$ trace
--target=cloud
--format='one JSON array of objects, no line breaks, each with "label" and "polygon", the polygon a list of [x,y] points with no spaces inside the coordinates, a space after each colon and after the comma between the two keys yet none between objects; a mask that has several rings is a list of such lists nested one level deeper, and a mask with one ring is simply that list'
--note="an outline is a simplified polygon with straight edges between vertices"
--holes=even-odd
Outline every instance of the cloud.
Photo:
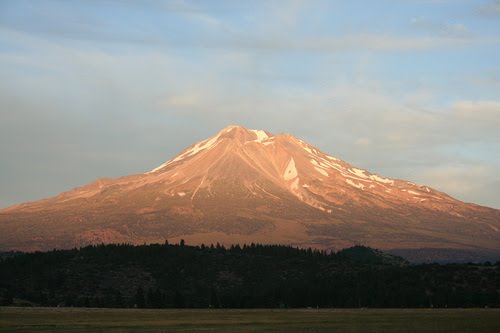
[{"label": "cloud", "polygon": [[478,11],[482,16],[487,17],[495,18],[500,16],[500,1],[494,1],[487,4],[483,5],[478,8]]},{"label": "cloud", "polygon": [[453,38],[461,38],[468,39],[473,37],[473,35],[464,24],[460,23],[452,23],[454,24],[446,23],[440,23],[432,21],[427,19],[421,18],[411,18],[411,26],[415,28],[429,33],[435,35]]},{"label": "cloud", "polygon": [[459,101],[454,103],[451,107],[458,115],[459,117],[463,118],[468,121],[471,120],[478,120],[483,121],[488,123],[493,122],[491,121],[500,123],[500,101],[487,100],[487,101],[467,101]]},{"label": "cloud", "polygon": [[431,184],[436,188],[442,191],[453,194],[455,197],[464,201],[473,202],[481,201],[484,205],[489,205],[493,207],[499,207],[498,202],[494,199],[500,185],[500,177],[497,176],[498,167],[494,167],[490,165],[473,164],[469,165],[443,164],[443,165],[427,168],[415,176],[424,183]]},{"label": "cloud", "polygon": [[484,144],[495,144],[500,142],[500,134],[497,129],[500,128],[500,101],[486,100],[471,101],[469,100],[458,101],[452,104],[449,109],[449,122],[444,123],[443,128],[446,132],[451,134],[453,131],[460,134],[453,136],[460,138],[464,142],[481,142]]},{"label": "cloud", "polygon": [[[480,86],[482,91],[490,91],[494,93],[500,91],[500,68],[496,69],[490,69],[485,72],[476,72],[466,77],[465,76],[465,80],[472,84],[476,86]],[[462,81],[464,78],[461,78]]]},{"label": "cloud", "polygon": [[[324,6],[321,2],[293,1],[284,7],[281,2],[263,2],[264,6],[258,11],[253,7],[251,12],[257,12],[259,16],[247,22],[252,28],[243,29],[241,25],[235,24],[217,17],[203,8],[199,3],[184,1],[148,2],[142,7],[131,1],[112,2],[123,16],[130,16],[139,9],[157,15],[155,22],[131,21],[125,28],[111,20],[105,20],[99,15],[91,15],[92,10],[99,10],[105,4],[96,2],[81,2],[82,10],[78,11],[72,6],[63,2],[56,2],[45,8],[40,4],[34,3],[32,8],[16,20],[0,16],[0,25],[3,29],[43,38],[58,38],[100,43],[106,45],[110,43],[163,48],[195,48],[213,50],[223,50],[261,52],[298,52],[317,53],[370,51],[375,52],[424,50],[458,48],[479,45],[500,45],[500,39],[496,37],[480,38],[471,34],[463,24],[440,24],[420,18],[412,18],[412,26],[431,32],[432,36],[423,37],[397,33],[393,31],[374,33],[364,31],[344,33],[332,32],[326,35],[320,34],[297,34],[296,27],[303,18],[303,11],[316,13]],[[154,28],[153,24],[161,25],[168,20],[175,20],[189,28],[184,30],[178,30],[170,26],[163,29]],[[231,5],[224,3],[231,9]]]},{"label": "cloud", "polygon": [[476,45],[492,45],[500,44],[500,38],[484,38],[478,39],[444,36],[426,37],[402,36],[387,34],[378,34],[360,33],[335,36],[325,38],[313,37],[298,39],[280,35],[258,36],[239,34],[235,34],[222,37],[218,36],[203,36],[190,41],[172,41],[158,42],[153,44],[167,46],[201,48],[220,50],[271,52],[278,52],[337,53],[359,51],[375,51],[379,52],[390,51],[406,51],[440,49],[461,48]]},{"label": "cloud", "polygon": [[280,122],[282,126],[298,132],[302,131],[299,119],[305,115],[310,120],[309,126],[337,134],[328,136],[331,142],[342,142],[346,147],[353,143],[368,150],[375,148],[397,151],[435,148],[474,142],[494,144],[500,138],[496,133],[500,123],[500,101],[490,100],[460,100],[441,107],[434,106],[434,96],[428,92],[416,91],[406,92],[390,91],[382,82],[372,81],[362,83],[354,81],[331,85],[318,89],[306,91],[276,86],[267,86],[254,90],[249,90],[246,84],[234,84],[229,78],[219,77],[214,73],[205,77],[201,77],[195,85],[188,84],[176,94],[167,96],[160,101],[158,108],[166,112],[174,111],[199,116],[214,114],[220,117],[236,117],[244,121],[249,114],[258,119]]}]

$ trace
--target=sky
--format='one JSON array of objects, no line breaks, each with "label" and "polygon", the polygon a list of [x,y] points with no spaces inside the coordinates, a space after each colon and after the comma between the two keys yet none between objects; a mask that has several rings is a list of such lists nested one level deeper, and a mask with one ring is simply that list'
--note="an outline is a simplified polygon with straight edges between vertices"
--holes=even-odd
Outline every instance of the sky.
[{"label": "sky", "polygon": [[36,0],[0,0],[0,207],[50,197],[102,177],[117,177],[151,170],[192,144],[213,135],[230,124],[277,133],[290,133],[330,154],[371,172],[424,184],[445,192],[461,200],[500,209],[500,1],[431,0],[331,1],[292,1],[280,0],[228,1]]}]

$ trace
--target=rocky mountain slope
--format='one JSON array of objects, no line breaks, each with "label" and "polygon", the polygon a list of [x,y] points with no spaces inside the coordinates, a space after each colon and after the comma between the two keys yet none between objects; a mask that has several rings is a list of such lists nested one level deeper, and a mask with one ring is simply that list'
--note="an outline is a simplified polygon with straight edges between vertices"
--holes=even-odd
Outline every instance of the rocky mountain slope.
[{"label": "rocky mountain slope", "polygon": [[251,130],[231,125],[205,141],[198,142],[170,160],[149,172],[113,179],[100,179],[52,198],[13,206],[0,210],[0,250],[29,250],[73,247],[93,243],[129,242],[137,244],[184,239],[189,243],[276,243],[327,249],[338,249],[357,244],[362,244],[384,249],[408,249],[431,248],[462,249],[496,254],[500,252],[500,210],[461,202],[440,191],[403,180],[387,178],[356,167],[327,154],[289,134],[274,134],[260,130]]}]

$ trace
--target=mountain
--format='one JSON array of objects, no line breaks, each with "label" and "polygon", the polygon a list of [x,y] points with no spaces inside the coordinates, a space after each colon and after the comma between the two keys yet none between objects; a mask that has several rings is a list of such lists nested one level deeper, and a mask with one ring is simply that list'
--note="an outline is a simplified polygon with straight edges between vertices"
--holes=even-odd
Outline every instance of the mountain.
[{"label": "mountain", "polygon": [[0,210],[0,250],[39,250],[80,246],[92,243],[107,243],[126,242],[136,244],[185,240],[189,243],[275,243],[326,249],[339,249],[358,244],[367,245],[385,250],[404,249],[455,249],[480,252],[496,256],[500,251],[500,210],[464,203],[432,188],[397,179],[387,178],[353,166],[320,150],[289,134],[274,134],[261,130],[250,130],[237,126],[228,126],[212,137],[191,146],[167,162],[148,172],[114,179],[100,179],[52,198],[13,206]]}]

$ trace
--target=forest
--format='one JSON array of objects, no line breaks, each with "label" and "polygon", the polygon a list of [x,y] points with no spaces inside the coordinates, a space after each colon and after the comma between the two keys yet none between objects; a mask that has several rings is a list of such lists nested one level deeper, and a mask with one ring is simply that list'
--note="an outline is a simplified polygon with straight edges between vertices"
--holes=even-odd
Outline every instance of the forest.
[{"label": "forest", "polygon": [[428,264],[412,265],[403,259],[368,247],[358,246],[332,253],[310,249],[300,249],[288,246],[253,244],[226,248],[218,244],[214,245],[188,246],[183,240],[178,244],[169,244],[161,244],[136,246],[125,244],[89,246],[77,249],[27,253],[3,253],[0,257],[0,305],[65,307],[147,308],[363,308],[496,307],[500,307],[500,264]]}]

